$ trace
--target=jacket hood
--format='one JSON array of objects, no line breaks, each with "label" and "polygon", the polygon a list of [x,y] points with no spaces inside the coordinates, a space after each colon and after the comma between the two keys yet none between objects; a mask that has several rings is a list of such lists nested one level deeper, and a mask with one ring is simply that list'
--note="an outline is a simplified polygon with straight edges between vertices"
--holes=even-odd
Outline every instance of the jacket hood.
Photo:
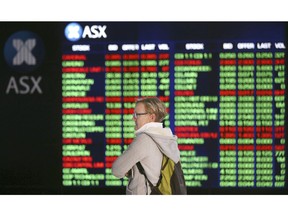
[{"label": "jacket hood", "polygon": [[154,127],[150,127],[143,131],[141,132],[144,133],[151,137],[154,140],[158,147],[161,152],[171,159],[176,163],[180,160],[180,152],[178,148],[177,137],[175,134],[174,136],[170,128]]}]

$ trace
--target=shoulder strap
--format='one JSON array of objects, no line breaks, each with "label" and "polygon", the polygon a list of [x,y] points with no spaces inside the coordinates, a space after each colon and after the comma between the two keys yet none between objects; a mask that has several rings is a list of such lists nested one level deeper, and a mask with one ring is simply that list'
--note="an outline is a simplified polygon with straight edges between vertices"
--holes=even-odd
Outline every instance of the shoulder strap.
[{"label": "shoulder strap", "polygon": [[141,163],[140,162],[139,160],[136,164],[138,169],[140,173],[144,175],[146,180],[148,181],[150,187],[153,188],[154,186],[151,182],[147,177],[144,169]]},{"label": "shoulder strap", "polygon": [[[155,187],[148,178],[142,165],[139,160],[136,164],[138,169],[140,173],[144,175],[146,180],[148,181],[149,185],[151,188]],[[151,138],[158,148],[162,154],[163,155],[163,159],[161,160],[164,160],[164,156],[165,156],[161,151],[155,142],[155,141],[152,136],[147,133],[144,132],[144,134],[145,134]],[[159,185],[161,182],[162,176],[161,171],[160,169],[160,174],[159,179],[156,185],[156,186],[160,186]],[[168,161],[168,160],[167,158],[167,163],[166,161],[164,168],[167,165]],[[161,169],[163,169],[162,164],[161,162]],[[168,158],[167,155],[166,157]]]}]

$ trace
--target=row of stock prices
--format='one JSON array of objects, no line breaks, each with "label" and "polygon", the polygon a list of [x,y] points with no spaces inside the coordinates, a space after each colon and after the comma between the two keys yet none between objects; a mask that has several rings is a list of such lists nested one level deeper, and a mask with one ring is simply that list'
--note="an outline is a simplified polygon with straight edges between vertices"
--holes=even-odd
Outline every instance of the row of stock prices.
[{"label": "row of stock prices", "polygon": [[146,43],[95,43],[87,44],[65,43],[62,54],[62,185],[66,187],[81,186],[107,187],[127,185],[128,179],[116,179],[111,172],[112,164],[134,139],[134,123],[132,116],[137,98],[157,96],[165,103],[169,114],[163,125],[170,127],[178,139],[178,145],[181,155],[181,161],[187,186],[201,188],[284,188],[286,179],[285,142],[285,55],[286,49],[284,41],[256,41],[210,42],[176,41]]}]

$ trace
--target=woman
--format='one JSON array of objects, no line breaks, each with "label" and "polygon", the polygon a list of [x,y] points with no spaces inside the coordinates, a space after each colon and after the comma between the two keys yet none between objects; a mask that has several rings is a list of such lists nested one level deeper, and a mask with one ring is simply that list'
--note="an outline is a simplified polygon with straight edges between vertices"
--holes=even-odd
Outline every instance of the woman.
[{"label": "woman", "polygon": [[114,161],[112,168],[112,174],[118,178],[122,178],[125,176],[130,179],[126,188],[126,194],[135,195],[141,195],[150,194],[151,190],[145,179],[144,175],[140,174],[136,164],[139,160],[143,167],[149,180],[155,185],[158,181],[160,174],[161,165],[163,156],[162,153],[166,155],[176,163],[180,160],[180,154],[177,142],[177,137],[173,135],[170,128],[163,128],[163,124],[161,123],[167,115],[166,109],[164,103],[156,97],[150,98],[143,98],[136,101],[135,110],[134,109],[133,119],[135,123],[135,134],[136,136],[125,152]]}]

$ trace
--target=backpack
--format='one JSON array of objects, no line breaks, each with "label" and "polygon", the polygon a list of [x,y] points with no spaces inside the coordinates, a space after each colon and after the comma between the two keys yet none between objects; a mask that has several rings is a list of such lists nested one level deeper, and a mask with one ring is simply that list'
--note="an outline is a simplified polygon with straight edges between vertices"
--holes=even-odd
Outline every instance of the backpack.
[{"label": "backpack", "polygon": [[180,161],[176,163],[165,155],[163,153],[162,168],[161,166],[160,176],[158,181],[156,185],[154,186],[147,177],[145,173],[144,169],[140,162],[137,162],[136,164],[138,168],[140,173],[144,175],[146,180],[148,181],[149,185],[151,188],[151,195],[187,195],[187,190],[186,186],[183,172]]},{"label": "backpack", "polygon": [[[146,180],[147,180],[151,189],[151,195],[185,195],[187,194],[187,190],[186,186],[183,172],[180,160],[176,163],[171,159],[164,154],[163,155],[162,163],[161,167],[160,176],[158,181],[156,185],[154,186],[147,177],[143,167],[139,160],[136,164],[140,173],[144,175]],[[149,134],[146,135],[150,136],[153,139]]]}]

